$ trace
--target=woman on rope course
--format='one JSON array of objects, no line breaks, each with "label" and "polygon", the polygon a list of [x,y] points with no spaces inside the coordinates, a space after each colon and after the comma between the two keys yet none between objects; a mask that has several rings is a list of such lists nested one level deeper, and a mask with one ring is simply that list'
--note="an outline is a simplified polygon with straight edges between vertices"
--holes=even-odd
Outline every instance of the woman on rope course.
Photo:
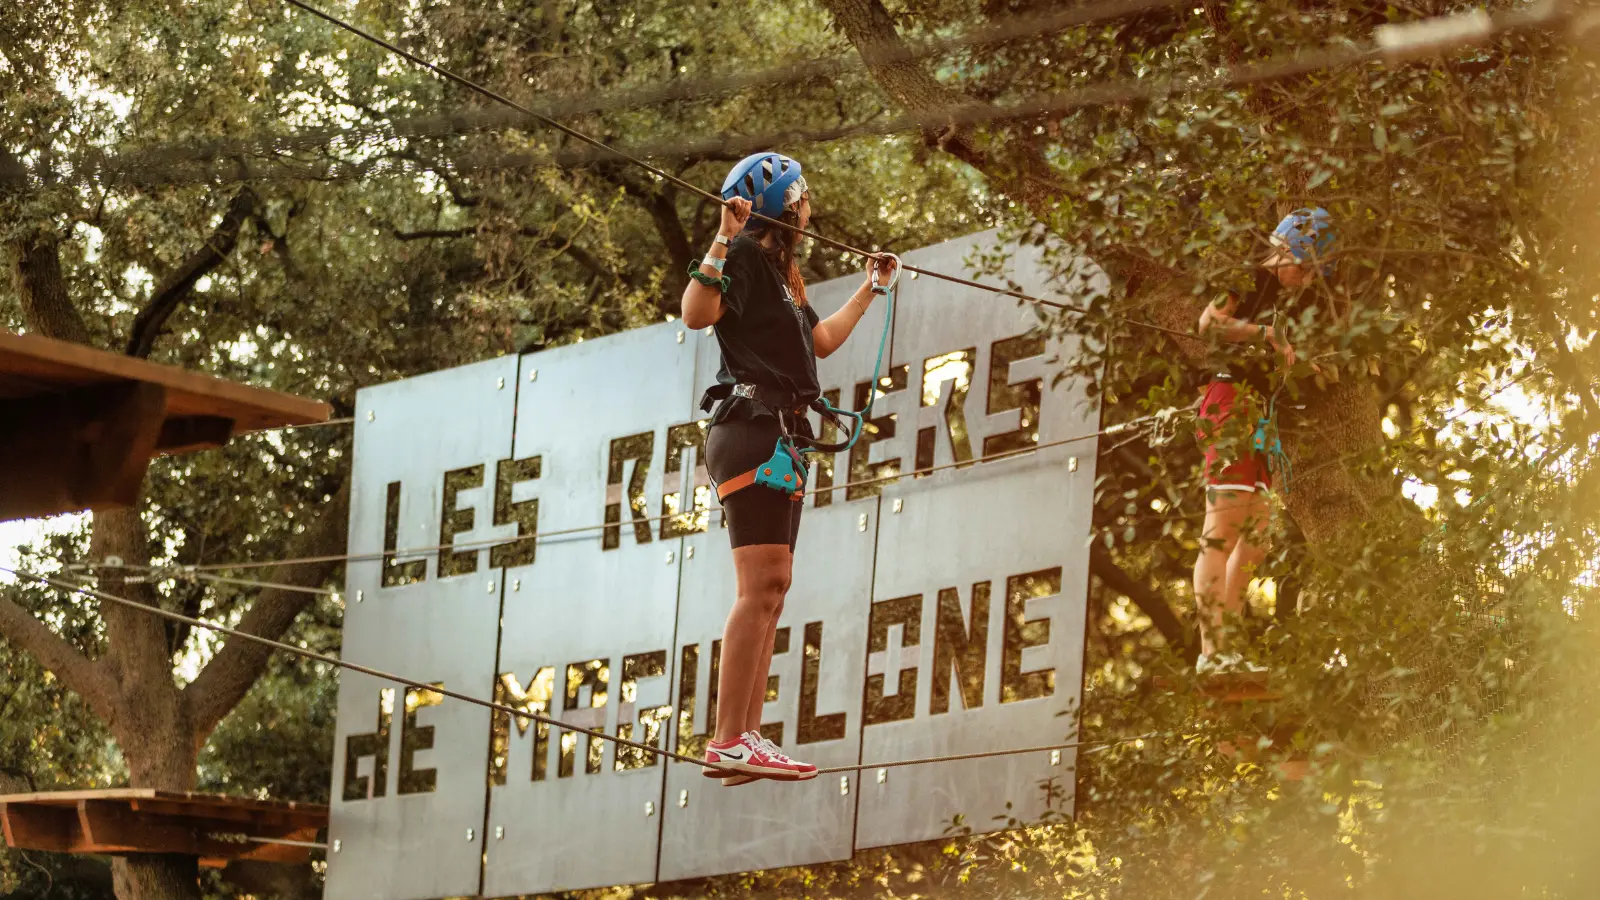
[{"label": "woman on rope course", "polygon": [[880,293],[888,293],[898,269],[891,254],[874,260],[864,283],[838,311],[823,321],[809,304],[796,259],[799,234],[750,216],[752,211],[803,230],[810,223],[810,194],[798,161],[770,151],[747,157],[734,167],[724,183],[720,231],[705,258],[691,270],[681,305],[683,324],[696,329],[714,325],[722,359],[717,384],[707,391],[702,409],[717,401],[706,443],[707,467],[718,493],[731,542],[736,575],[736,598],[727,620],[721,647],[715,732],[705,754],[707,777],[720,777],[724,785],[745,784],[757,778],[805,780],[816,776],[816,767],[787,757],[759,732],[777,627],[790,581],[803,504],[806,448],[837,449],[816,442],[805,413],[812,408],[838,423],[837,412],[822,401],[815,360],[837,351]]},{"label": "woman on rope course", "polygon": [[[1315,264],[1330,252],[1335,241],[1329,214],[1322,208],[1296,210],[1283,218],[1271,236],[1272,250],[1256,273],[1256,286],[1247,298],[1234,294],[1202,311],[1198,332],[1221,342],[1207,365],[1214,374],[1202,398],[1197,438],[1204,449],[1204,477],[1207,488],[1206,510],[1194,580],[1201,644],[1196,674],[1267,671],[1222,647],[1225,620],[1242,614],[1244,590],[1265,557],[1269,504],[1267,493],[1274,485],[1274,471],[1287,491],[1288,465],[1277,436],[1277,395],[1287,374],[1276,376],[1273,355],[1281,356],[1285,371],[1296,363],[1295,350],[1275,325],[1280,313],[1288,312],[1319,276],[1331,276],[1331,266]],[[1274,354],[1250,353],[1246,347],[1266,343]]]}]

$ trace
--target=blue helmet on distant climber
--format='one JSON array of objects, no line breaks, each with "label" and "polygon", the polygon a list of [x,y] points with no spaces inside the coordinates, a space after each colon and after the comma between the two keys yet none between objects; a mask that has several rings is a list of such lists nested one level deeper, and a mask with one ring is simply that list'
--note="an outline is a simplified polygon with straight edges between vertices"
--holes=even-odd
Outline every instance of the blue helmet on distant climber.
[{"label": "blue helmet on distant climber", "polygon": [[721,189],[722,197],[727,200],[737,196],[751,201],[753,212],[772,218],[778,217],[787,208],[797,203],[807,188],[800,165],[796,160],[778,153],[769,151],[754,154],[742,160],[732,168]]},{"label": "blue helmet on distant climber", "polygon": [[1298,262],[1306,262],[1314,255],[1319,259],[1329,255],[1336,242],[1336,236],[1331,224],[1331,217],[1324,208],[1299,208],[1284,217],[1275,229],[1270,238],[1271,245],[1287,250]]}]

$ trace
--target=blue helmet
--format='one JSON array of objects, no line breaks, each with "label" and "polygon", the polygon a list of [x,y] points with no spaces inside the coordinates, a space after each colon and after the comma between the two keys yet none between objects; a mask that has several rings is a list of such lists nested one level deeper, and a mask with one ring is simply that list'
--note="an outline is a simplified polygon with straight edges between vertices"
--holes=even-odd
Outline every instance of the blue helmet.
[{"label": "blue helmet", "polygon": [[796,160],[778,153],[769,151],[748,156],[733,167],[722,186],[721,193],[725,201],[736,196],[752,201],[752,211],[768,217],[776,218],[790,205],[796,202],[807,189],[800,165]]},{"label": "blue helmet", "polygon": [[1283,218],[1277,226],[1270,238],[1272,245],[1287,250],[1297,261],[1306,262],[1313,254],[1320,259],[1330,253],[1336,242],[1336,236],[1331,224],[1331,217],[1324,208],[1299,208]]}]

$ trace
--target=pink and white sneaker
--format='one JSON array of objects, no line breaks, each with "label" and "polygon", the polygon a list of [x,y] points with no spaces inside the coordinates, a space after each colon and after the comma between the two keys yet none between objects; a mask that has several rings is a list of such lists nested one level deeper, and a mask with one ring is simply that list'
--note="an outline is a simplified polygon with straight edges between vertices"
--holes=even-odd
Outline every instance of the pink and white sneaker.
[{"label": "pink and white sneaker", "polygon": [[756,732],[747,732],[735,741],[723,742],[712,741],[707,746],[705,761],[708,765],[701,772],[707,777],[723,779],[732,784],[746,783],[736,775],[730,774],[729,770],[745,775],[784,781],[809,780],[817,775],[815,766],[797,762],[785,756]]},{"label": "pink and white sneaker", "polygon": [[776,744],[762,736],[757,732],[750,732],[745,736],[758,741],[769,757],[792,769],[795,774],[791,780],[801,781],[808,780],[816,777],[818,773],[817,766],[795,760],[786,756]]}]

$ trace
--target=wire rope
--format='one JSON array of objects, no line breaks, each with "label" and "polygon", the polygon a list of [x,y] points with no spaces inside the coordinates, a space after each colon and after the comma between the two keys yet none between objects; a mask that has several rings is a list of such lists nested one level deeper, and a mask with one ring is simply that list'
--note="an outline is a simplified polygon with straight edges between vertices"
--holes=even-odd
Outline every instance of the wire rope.
[{"label": "wire rope", "polygon": [[[728,775],[747,774],[736,770],[723,768],[698,758],[567,722],[529,710],[486,699],[271,639],[193,617],[151,606],[100,590],[0,564],[0,571],[71,593],[77,593],[156,617],[259,644],[274,650],[485,708],[497,713],[554,727]],[[832,767],[818,769],[818,774],[834,774],[872,769],[1083,748],[1103,748],[1152,739],[1154,734],[1106,740],[1062,742],[1058,744]]]}]

